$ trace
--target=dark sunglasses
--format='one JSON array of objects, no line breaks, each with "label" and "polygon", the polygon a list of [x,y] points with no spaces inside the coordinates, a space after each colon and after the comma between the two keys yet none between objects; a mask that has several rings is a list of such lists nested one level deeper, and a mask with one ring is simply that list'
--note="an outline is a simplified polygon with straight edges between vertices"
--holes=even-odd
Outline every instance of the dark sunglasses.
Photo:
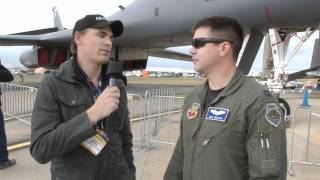
[{"label": "dark sunglasses", "polygon": [[195,38],[197,39],[193,39],[192,42],[192,46],[196,49],[198,49],[202,47],[207,43],[218,43],[229,42],[230,44],[234,43],[232,41],[224,39],[212,38]]}]

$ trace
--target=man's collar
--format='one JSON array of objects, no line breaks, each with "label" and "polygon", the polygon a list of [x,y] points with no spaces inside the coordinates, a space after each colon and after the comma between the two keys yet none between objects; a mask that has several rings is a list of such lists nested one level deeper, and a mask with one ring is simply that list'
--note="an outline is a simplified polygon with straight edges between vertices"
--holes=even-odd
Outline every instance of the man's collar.
[{"label": "man's collar", "polygon": [[[237,68],[233,76],[226,87],[225,86],[222,92],[221,92],[219,96],[227,96],[231,94],[238,89],[241,85],[244,79],[245,75],[238,69]],[[198,91],[200,97],[204,97],[206,92],[209,87],[208,80],[207,80],[202,84],[200,85],[199,90],[201,91]]]},{"label": "man's collar", "polygon": [[[71,58],[64,63],[62,64],[57,72],[57,77],[65,81],[71,82],[73,83],[86,82],[87,76],[80,66],[76,58]],[[107,64],[104,64],[103,66],[102,64],[101,75],[104,80],[104,75],[106,74]]]},{"label": "man's collar", "polygon": [[74,69],[73,74],[72,73],[74,79],[76,79],[76,80],[81,82],[85,82],[86,80],[87,75],[84,72],[80,66],[77,60],[78,59],[72,59],[72,60],[74,64],[73,69]]},{"label": "man's collar", "polygon": [[241,85],[244,79],[245,75],[238,69],[237,68],[233,76],[226,87],[224,89],[221,93],[221,96],[227,96],[231,94],[237,90]]},{"label": "man's collar", "polygon": [[[83,81],[83,82],[87,81],[87,76],[86,74],[80,66],[77,60],[75,58],[74,61],[74,71],[73,78],[77,79],[79,81]],[[105,79],[106,71],[108,63],[107,65],[107,63],[102,65],[100,75],[102,79]]]}]

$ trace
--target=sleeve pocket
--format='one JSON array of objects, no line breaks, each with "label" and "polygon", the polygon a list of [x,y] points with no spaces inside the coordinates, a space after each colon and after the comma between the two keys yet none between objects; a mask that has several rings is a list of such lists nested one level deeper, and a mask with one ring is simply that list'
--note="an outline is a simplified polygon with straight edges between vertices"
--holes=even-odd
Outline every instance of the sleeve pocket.
[{"label": "sleeve pocket", "polygon": [[249,171],[250,177],[268,177],[279,176],[280,174],[280,169],[278,161],[276,158],[274,146],[273,147],[272,142],[267,142],[267,140],[263,138],[257,137],[259,138],[254,138],[248,141],[247,143],[247,147],[249,166]]}]

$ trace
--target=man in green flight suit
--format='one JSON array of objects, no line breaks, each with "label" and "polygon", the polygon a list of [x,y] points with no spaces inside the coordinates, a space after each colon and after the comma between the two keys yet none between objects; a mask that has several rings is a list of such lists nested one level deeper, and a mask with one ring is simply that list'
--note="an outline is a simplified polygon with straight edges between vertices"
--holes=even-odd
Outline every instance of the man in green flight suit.
[{"label": "man in green flight suit", "polygon": [[201,20],[193,27],[193,38],[191,52],[195,70],[206,75],[208,79],[205,83],[197,87],[186,97],[183,109],[180,134],[173,154],[164,176],[164,180],[253,180],[257,179],[280,180],[286,179],[287,166],[286,137],[283,114],[276,99],[262,86],[247,77],[237,69],[236,62],[243,40],[243,30],[236,20],[225,17],[213,17]]}]

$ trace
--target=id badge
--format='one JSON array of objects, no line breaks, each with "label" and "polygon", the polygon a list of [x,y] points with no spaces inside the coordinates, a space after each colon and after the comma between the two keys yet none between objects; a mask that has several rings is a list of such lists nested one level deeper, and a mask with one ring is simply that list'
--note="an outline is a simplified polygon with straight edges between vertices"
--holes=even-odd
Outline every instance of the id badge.
[{"label": "id badge", "polygon": [[80,144],[84,147],[84,148],[88,150],[95,156],[97,156],[108,143],[109,139],[104,131],[97,129],[97,133],[93,136],[89,138]]}]

